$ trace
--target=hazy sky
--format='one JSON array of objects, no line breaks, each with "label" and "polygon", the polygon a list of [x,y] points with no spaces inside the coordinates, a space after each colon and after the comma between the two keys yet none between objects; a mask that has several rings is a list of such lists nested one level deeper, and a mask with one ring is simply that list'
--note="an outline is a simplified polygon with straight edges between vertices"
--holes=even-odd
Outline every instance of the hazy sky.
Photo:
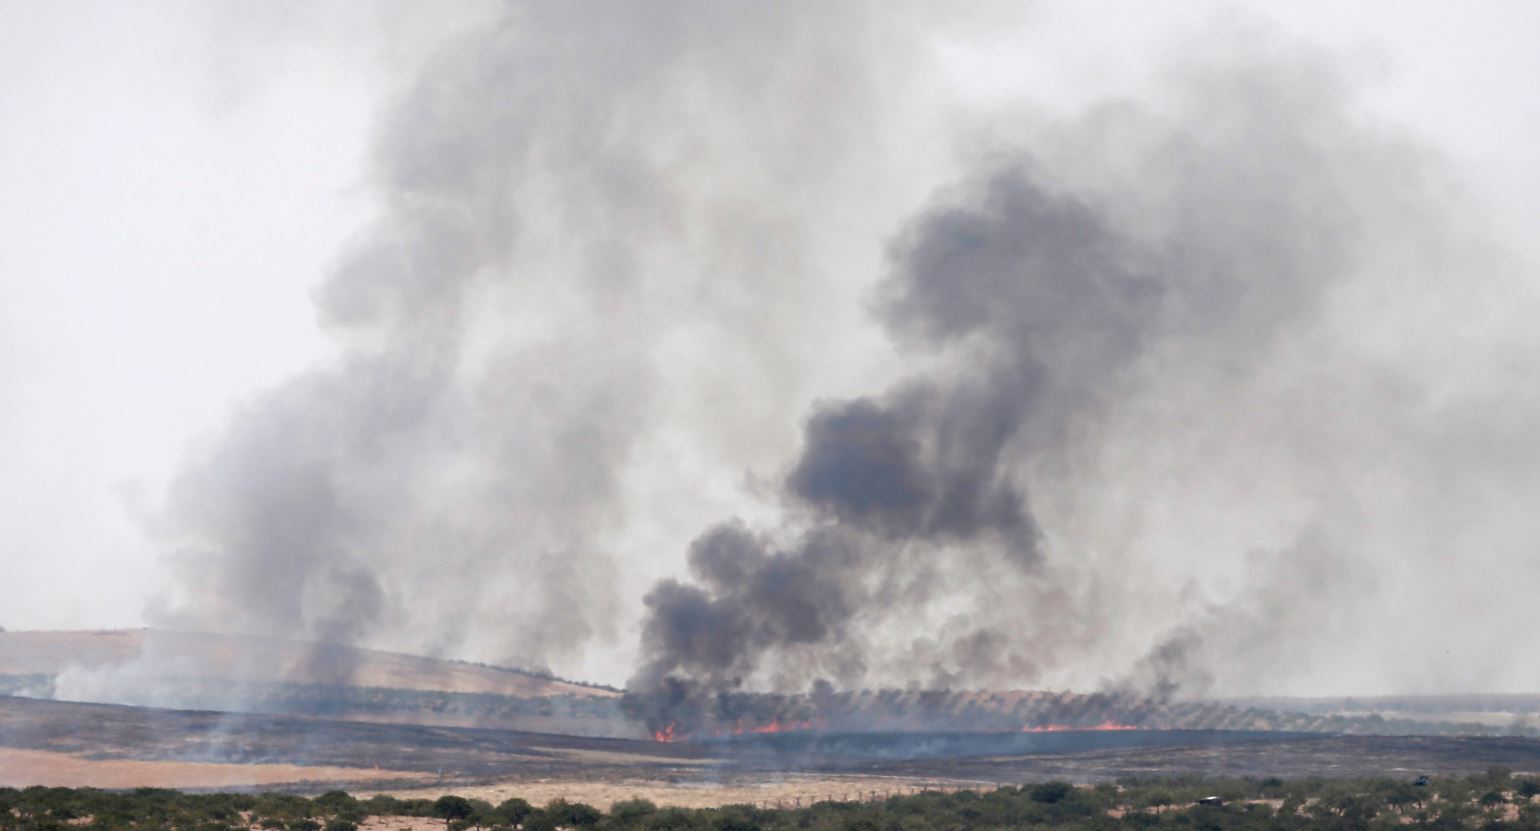
[{"label": "hazy sky", "polygon": [[355,190],[371,125],[383,97],[421,54],[375,17],[389,5],[335,4],[329,13],[306,4],[98,3],[3,3],[0,155],[5,181],[0,207],[8,231],[0,257],[0,373],[4,558],[9,584],[3,625],[17,628],[133,625],[164,576],[133,515],[140,500],[153,500],[190,442],[216,429],[234,401],[313,362],[325,349],[308,292],[366,211]]},{"label": "hazy sky", "polygon": [[[284,380],[328,361],[340,344],[318,324],[315,291],[381,206],[368,159],[382,121],[450,38],[494,16],[491,4],[344,3],[0,2],[0,511],[0,624],[10,629],[138,626],[149,609],[183,592],[151,531],[168,484],[190,454],[215,442],[236,409]],[[982,11],[923,40],[909,104],[887,108],[886,156],[864,160],[840,193],[867,185],[892,204],[837,220],[846,224],[809,244],[852,265],[853,276],[808,315],[808,342],[839,349],[803,355],[794,313],[767,330],[788,337],[786,351],[754,364],[774,367],[783,392],[757,415],[696,435],[708,398],[693,389],[713,368],[716,333],[691,329],[655,348],[677,351],[678,420],[660,415],[615,484],[632,510],[601,536],[620,553],[614,582],[616,626],[587,633],[579,654],[543,657],[561,671],[619,683],[633,668],[641,596],[656,577],[683,572],[686,546],[711,520],[733,513],[764,521],[762,482],[793,459],[798,427],[814,400],[877,391],[903,364],[864,305],[894,233],[955,177],[974,148],[1005,142],[1026,122],[1073,118],[1110,97],[1142,98],[1197,37],[1251,26],[1324,53],[1358,89],[1353,105],[1364,118],[1427,149],[1458,184],[1459,214],[1506,255],[1514,295],[1537,301],[1535,217],[1540,216],[1540,59],[1532,46],[1540,12],[1526,2],[1039,3]],[[1503,554],[1474,561],[1492,583],[1540,576],[1540,552],[1524,536],[1533,524],[1472,520]],[[1331,680],[1298,684],[1296,691],[1378,691],[1340,655],[1326,662]],[[439,642],[434,648],[471,658],[503,659],[497,639],[467,634],[465,648]],[[1476,675],[1503,689],[1540,684],[1535,672],[1502,674],[1484,663]],[[1490,407],[1530,413],[1532,392],[1490,390]],[[1462,622],[1459,632],[1496,637],[1533,618],[1509,614],[1487,627]],[[1416,353],[1412,323],[1400,322],[1378,348]],[[1433,689],[1439,671],[1411,672],[1393,683]],[[664,488],[673,492],[666,508],[632,495]],[[754,435],[737,450],[695,445],[735,442],[740,430]],[[1085,518],[1051,507],[1066,529]],[[1242,538],[1210,516],[1213,533]],[[665,314],[654,296],[639,314]],[[1443,628],[1436,622],[1413,630],[1419,638]],[[1051,681],[1085,681],[1072,673],[1044,676]],[[559,306],[563,298],[541,295],[527,300]],[[1423,602],[1430,589],[1397,594]],[[903,99],[908,85],[883,92]]]}]

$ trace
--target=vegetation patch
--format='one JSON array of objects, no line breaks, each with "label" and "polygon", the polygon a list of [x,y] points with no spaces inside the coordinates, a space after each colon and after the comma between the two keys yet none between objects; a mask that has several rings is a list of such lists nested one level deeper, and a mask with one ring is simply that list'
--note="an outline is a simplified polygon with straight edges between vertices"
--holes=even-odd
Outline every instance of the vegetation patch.
[{"label": "vegetation patch", "polygon": [[557,798],[540,808],[518,797],[495,804],[450,793],[435,799],[404,799],[381,794],[363,800],[339,790],[312,797],[270,793],[191,794],[173,790],[143,788],[123,792],[60,788],[0,788],[0,831],[140,831],[348,831],[442,827],[447,831],[558,831],[931,831],[1027,829],[1221,831],[1361,831],[1401,829],[1405,826],[1482,831],[1540,831],[1540,780],[1496,768],[1467,777],[1280,780],[1276,778],[1229,779],[1193,777],[1129,780],[1081,788],[1059,780],[977,791],[926,792],[867,802],[821,802],[795,809],[735,805],[703,809],[661,808],[642,798],[617,802],[605,809]]}]

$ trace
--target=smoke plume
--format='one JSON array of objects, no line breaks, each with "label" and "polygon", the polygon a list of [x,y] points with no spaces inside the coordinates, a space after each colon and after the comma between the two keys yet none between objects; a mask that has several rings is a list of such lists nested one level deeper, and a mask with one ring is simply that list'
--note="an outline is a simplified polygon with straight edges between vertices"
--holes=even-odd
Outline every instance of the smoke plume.
[{"label": "smoke plume", "polygon": [[[590,649],[617,641],[629,528],[666,505],[654,495],[673,485],[640,465],[677,453],[677,429],[738,467],[766,449],[750,439],[768,421],[783,430],[774,405],[723,414],[719,384],[753,377],[782,378],[788,392],[806,384],[820,339],[839,335],[840,314],[821,327],[802,320],[802,295],[817,292],[842,256],[823,216],[796,201],[833,206],[854,197],[874,165],[851,156],[883,147],[875,132],[893,119],[875,108],[874,78],[903,78],[897,52],[874,49],[867,41],[905,42],[912,21],[874,27],[865,11],[805,6],[800,13],[748,3],[587,9],[563,2],[519,3],[445,45],[381,121],[367,180],[380,209],[314,292],[320,319],[339,345],[335,359],[243,403],[223,431],[199,447],[172,486],[156,529],[181,580],[154,617],[163,624],[377,645],[525,665],[577,667]],[[809,343],[805,356],[781,347],[793,334]],[[789,175],[804,180],[793,195],[783,184]],[[765,112],[746,118],[745,100]]]},{"label": "smoke plume", "polygon": [[[1366,349],[1365,334],[1397,322],[1397,299],[1441,295],[1443,274],[1417,257],[1461,242],[1460,223],[1442,207],[1437,160],[1388,130],[1377,130],[1356,115],[1352,88],[1328,58],[1261,38],[1277,50],[1255,59],[1203,43],[1207,64],[1170,70],[1165,93],[1148,101],[1111,101],[1078,119],[1033,123],[988,152],[896,234],[872,309],[913,370],[880,394],[817,403],[804,421],[802,448],[780,485],[781,520],[757,531],[736,520],[709,529],[689,547],[690,582],[664,580],[646,597],[645,662],[632,681],[631,712],[657,725],[695,726],[740,688],[796,690],[827,676],[844,685],[1033,685],[1084,677],[1085,667],[1104,667],[1099,687],[1159,701],[1320,672],[1320,641],[1381,628],[1367,618],[1380,567],[1408,567],[1400,515],[1411,503],[1445,511],[1422,481],[1424,453],[1480,418],[1468,407],[1427,414],[1425,367]],[[1201,541],[1184,534],[1182,524],[1223,532]],[[1491,254],[1471,249],[1469,267],[1492,267]],[[1139,625],[1167,633],[1153,642],[1137,635]],[[1396,494],[1375,493],[1374,481],[1399,483]],[[1198,552],[1161,551],[1174,537]],[[1154,556],[1173,574],[1150,573]]]},{"label": "smoke plume", "polygon": [[1536,680],[1499,649],[1452,653],[1450,646],[1537,623],[1518,587],[1535,574],[1528,495],[1536,486],[1534,359],[1532,270],[1485,238],[1480,216],[1465,213],[1452,163],[1365,112],[1359,80],[1336,58],[1254,22],[1229,20],[1157,65],[1138,91],[1052,110],[1028,95],[999,110],[969,110],[943,57],[1009,14],[986,4],[955,18],[911,3],[515,3],[444,46],[381,120],[367,179],[380,213],[349,245],[314,295],[336,356],[246,403],[186,464],[155,527],[181,580],[162,622],[559,668],[634,666],[626,708],[654,726],[757,718],[744,690],[826,698],[858,688],[1095,688],[1141,696],[1435,689],[1456,665],[1474,685],[1513,688]]}]

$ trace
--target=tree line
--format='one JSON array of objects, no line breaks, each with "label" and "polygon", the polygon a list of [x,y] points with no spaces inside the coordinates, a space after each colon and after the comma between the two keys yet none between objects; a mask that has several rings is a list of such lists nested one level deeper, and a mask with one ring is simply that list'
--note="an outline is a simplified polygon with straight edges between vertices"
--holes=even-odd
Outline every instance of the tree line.
[{"label": "tree line", "polygon": [[1330,779],[1222,778],[1182,777],[1121,781],[1080,788],[1060,781],[1003,786],[985,791],[924,792],[869,802],[818,802],[802,808],[763,808],[744,804],[705,809],[662,808],[642,798],[616,802],[605,809],[560,799],[538,807],[519,797],[493,803],[452,794],[433,799],[406,799],[382,794],[361,799],[339,790],[312,797],[275,793],[192,793],[146,788],[123,791],[37,787],[0,789],[0,831],[355,831],[368,817],[429,817],[443,822],[446,831],[558,831],[956,831],[1022,829],[1085,831],[1403,831],[1410,825],[1442,831],[1540,831],[1540,781],[1497,769],[1466,777]]}]

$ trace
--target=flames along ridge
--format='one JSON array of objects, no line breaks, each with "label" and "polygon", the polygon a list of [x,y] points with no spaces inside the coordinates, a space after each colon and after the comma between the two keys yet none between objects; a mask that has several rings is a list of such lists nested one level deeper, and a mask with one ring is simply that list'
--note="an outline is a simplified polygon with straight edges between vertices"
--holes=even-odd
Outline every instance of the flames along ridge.
[{"label": "flames along ridge", "polygon": [[[828,724],[822,719],[811,719],[792,721],[782,721],[777,719],[763,724],[746,724],[741,720],[737,721],[730,731],[718,729],[712,730],[710,736],[717,738],[729,736],[775,734],[789,732],[811,732],[825,730]],[[1012,732],[1031,733],[1130,731],[1148,729],[1140,726],[1107,720],[1095,725],[1051,724],[1025,725]],[[690,736],[677,722],[671,722],[651,732],[653,740],[665,743],[687,740]],[[981,731],[998,733],[1002,731]]]}]

